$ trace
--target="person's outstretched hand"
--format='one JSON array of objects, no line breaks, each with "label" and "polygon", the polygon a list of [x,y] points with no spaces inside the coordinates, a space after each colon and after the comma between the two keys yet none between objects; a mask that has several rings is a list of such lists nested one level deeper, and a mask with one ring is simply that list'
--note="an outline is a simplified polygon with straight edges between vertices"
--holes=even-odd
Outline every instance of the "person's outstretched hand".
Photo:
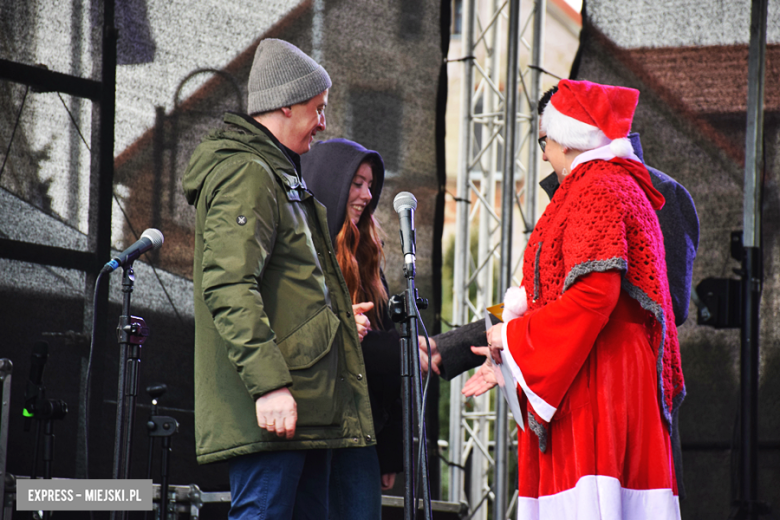
[{"label": "person's outstretched hand", "polygon": [[435,340],[429,337],[431,353],[431,359],[428,358],[428,350],[425,336],[418,336],[421,369],[423,376],[425,376],[429,368],[438,375],[440,375],[441,354],[438,352]]},{"label": "person's outstretched hand", "polygon": [[486,361],[479,367],[475,373],[464,385],[462,392],[465,396],[470,397],[482,395],[497,385],[497,381],[493,369],[493,364],[491,360],[490,351],[489,347],[471,347],[472,352],[478,355],[486,357]]}]

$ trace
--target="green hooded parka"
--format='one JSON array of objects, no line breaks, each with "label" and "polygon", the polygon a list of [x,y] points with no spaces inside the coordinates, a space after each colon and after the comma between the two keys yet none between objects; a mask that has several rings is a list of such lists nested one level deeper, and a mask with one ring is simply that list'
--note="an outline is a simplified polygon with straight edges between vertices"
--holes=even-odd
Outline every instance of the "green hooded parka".
[{"label": "green hooded parka", "polygon": [[[209,463],[260,451],[355,447],[375,444],[364,364],[349,294],[331,245],[324,207],[309,193],[288,155],[263,127],[248,117],[227,113],[224,119],[229,129],[212,131],[196,149],[182,180],[186,198],[196,209],[194,266],[195,350],[195,409],[196,455],[199,463]],[[289,441],[257,426],[254,401],[261,395],[288,386],[297,404],[298,420],[294,437]]]}]

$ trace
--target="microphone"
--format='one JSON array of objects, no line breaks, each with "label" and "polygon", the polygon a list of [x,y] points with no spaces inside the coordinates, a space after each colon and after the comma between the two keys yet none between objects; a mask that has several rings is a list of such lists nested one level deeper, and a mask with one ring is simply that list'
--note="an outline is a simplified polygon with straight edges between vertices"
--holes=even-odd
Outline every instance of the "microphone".
[{"label": "microphone", "polygon": [[414,212],[417,206],[417,201],[413,194],[409,192],[400,192],[395,197],[393,203],[395,211],[399,214],[401,243],[404,257],[404,273],[407,278],[414,278],[415,274],[415,245]]},{"label": "microphone", "polygon": [[141,238],[115,258],[105,264],[101,272],[111,272],[121,266],[123,267],[131,263],[144,253],[152,249],[156,250],[160,248],[164,242],[164,238],[162,234],[158,229],[150,228],[143,232]]}]

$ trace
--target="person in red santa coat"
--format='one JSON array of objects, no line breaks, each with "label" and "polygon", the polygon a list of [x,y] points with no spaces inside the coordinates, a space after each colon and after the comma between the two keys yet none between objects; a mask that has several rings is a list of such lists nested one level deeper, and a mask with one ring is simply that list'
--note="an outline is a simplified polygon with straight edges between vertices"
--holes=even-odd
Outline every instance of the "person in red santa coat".
[{"label": "person in red santa coat", "polygon": [[541,118],[545,136],[539,142],[560,180],[560,188],[535,227],[524,254],[523,289],[527,297],[527,310],[516,307],[518,316],[488,330],[491,358],[501,363],[501,348],[508,351],[504,358],[514,373],[524,419],[524,429],[518,430],[519,481],[518,519],[632,519],[662,520],[680,518],[670,438],[671,417],[685,396],[677,336],[667,278],[663,240],[655,211],[664,205],[664,197],[654,188],[648,172],[627,140],[639,94],[638,90],[562,79]]}]

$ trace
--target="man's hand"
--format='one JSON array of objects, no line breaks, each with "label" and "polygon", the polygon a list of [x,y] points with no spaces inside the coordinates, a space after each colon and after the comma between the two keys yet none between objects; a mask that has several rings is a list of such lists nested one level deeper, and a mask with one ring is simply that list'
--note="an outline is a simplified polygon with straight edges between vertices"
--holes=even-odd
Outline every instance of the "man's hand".
[{"label": "man's hand", "polygon": [[496,364],[502,364],[501,354],[500,351],[503,350],[503,345],[502,330],[503,324],[499,323],[491,327],[487,332],[488,347],[490,350],[490,356]]},{"label": "man's hand", "polygon": [[361,342],[367,333],[371,328],[370,321],[363,313],[370,311],[374,306],[373,302],[364,302],[352,306],[357,328],[359,339]]},{"label": "man's hand", "polygon": [[284,387],[265,394],[256,400],[256,414],[259,427],[275,433],[280,437],[285,437],[288,441],[294,436],[297,420],[297,405],[288,388]]},{"label": "man's hand", "polygon": [[421,369],[423,376],[426,375],[430,364],[430,368],[438,375],[441,375],[440,370],[441,361],[442,361],[441,355],[438,351],[435,340],[429,337],[431,353],[431,359],[429,362],[427,345],[425,336],[418,336]]},{"label": "man's hand", "polygon": [[478,396],[483,394],[497,385],[497,381],[493,369],[493,364],[490,355],[490,349],[487,347],[471,347],[472,352],[478,355],[486,356],[486,360],[484,364],[479,367],[475,373],[464,385],[462,392],[466,397]]}]

